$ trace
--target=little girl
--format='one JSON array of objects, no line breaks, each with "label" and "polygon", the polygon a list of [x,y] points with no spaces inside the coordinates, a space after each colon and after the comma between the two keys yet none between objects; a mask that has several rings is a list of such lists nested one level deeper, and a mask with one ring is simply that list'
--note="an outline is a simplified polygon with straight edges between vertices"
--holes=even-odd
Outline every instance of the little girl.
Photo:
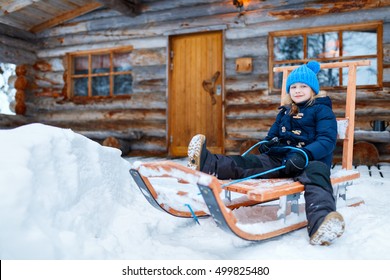
[{"label": "little girl", "polygon": [[297,68],[288,76],[286,88],[287,93],[287,100],[281,108],[263,143],[259,147],[260,155],[249,154],[244,156],[228,156],[210,153],[206,147],[206,136],[199,134],[193,137],[188,147],[188,167],[210,174],[214,174],[218,179],[240,179],[285,165],[285,168],[269,173],[257,178],[270,178],[291,177],[305,185],[305,204],[308,223],[307,227],[311,245],[328,245],[336,238],[343,234],[345,225],[343,218],[336,210],[335,200],[333,196],[333,190],[330,180],[330,170],[337,137],[337,125],[330,98],[319,93],[319,84],[317,76],[321,66],[315,60]]}]

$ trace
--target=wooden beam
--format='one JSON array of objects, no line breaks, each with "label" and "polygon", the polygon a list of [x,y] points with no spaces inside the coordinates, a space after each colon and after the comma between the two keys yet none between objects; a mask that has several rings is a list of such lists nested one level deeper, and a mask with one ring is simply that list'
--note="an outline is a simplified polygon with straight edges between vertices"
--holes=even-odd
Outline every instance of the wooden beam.
[{"label": "wooden beam", "polygon": [[0,61],[6,63],[10,63],[19,65],[20,64],[31,64],[35,62],[37,58],[34,52],[21,49],[17,48],[13,48],[2,44],[0,44]]},{"label": "wooden beam", "polygon": [[117,11],[126,16],[134,17],[139,14],[140,10],[140,5],[138,0],[95,0],[98,2],[109,8]]},{"label": "wooden beam", "polygon": [[43,31],[43,30],[57,25],[81,15],[82,15],[99,8],[103,6],[101,3],[97,3],[95,2],[82,6],[81,8],[70,11],[57,16],[56,17],[35,26],[30,29],[30,32],[37,33]]},{"label": "wooden beam", "polygon": [[36,41],[36,35],[29,32],[21,29],[14,26],[7,25],[2,23],[0,23],[0,35],[4,35],[12,38],[16,38],[21,39],[35,43]]}]

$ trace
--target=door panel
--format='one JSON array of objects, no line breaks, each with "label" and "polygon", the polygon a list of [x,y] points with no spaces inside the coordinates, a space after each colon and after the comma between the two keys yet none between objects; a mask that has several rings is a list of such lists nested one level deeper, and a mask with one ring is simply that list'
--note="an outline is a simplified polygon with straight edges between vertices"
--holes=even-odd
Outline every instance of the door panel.
[{"label": "door panel", "polygon": [[188,144],[193,135],[200,133],[205,134],[207,138],[207,146],[209,150],[215,153],[223,153],[223,116],[222,107],[223,93],[222,78],[223,74],[222,69],[222,32],[209,32],[195,34],[174,36],[170,40],[171,57],[169,95],[169,154],[172,156],[186,156]]}]

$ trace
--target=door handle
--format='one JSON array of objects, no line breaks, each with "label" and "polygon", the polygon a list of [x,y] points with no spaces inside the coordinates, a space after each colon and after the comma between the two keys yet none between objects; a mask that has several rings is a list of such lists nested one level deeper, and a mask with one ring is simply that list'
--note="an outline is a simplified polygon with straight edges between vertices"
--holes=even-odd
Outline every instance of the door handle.
[{"label": "door handle", "polygon": [[207,80],[203,80],[202,85],[204,90],[209,93],[212,100],[212,104],[214,105],[216,104],[215,91],[215,83],[218,78],[219,78],[220,74],[220,72],[218,71],[210,78],[212,79]]}]

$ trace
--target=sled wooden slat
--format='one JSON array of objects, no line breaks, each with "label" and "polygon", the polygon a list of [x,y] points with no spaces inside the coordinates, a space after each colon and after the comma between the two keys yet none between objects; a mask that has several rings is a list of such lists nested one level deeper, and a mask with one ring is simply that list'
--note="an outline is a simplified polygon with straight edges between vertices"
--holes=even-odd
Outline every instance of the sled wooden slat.
[{"label": "sled wooden slat", "polygon": [[[280,179],[276,180],[264,179],[258,179],[227,186],[223,189],[230,191],[239,193],[247,195],[249,200],[260,202],[264,202],[277,199],[282,196],[298,193],[304,191],[304,185],[299,182],[295,182],[290,179]],[[332,185],[336,185],[344,182],[354,180],[360,177],[359,172],[355,171],[345,172],[344,170],[345,175],[335,177],[331,177]]]},{"label": "sled wooden slat", "polygon": [[[149,179],[154,177],[145,176],[141,175],[137,169],[130,169],[130,173],[138,186],[142,193],[152,206],[156,207],[155,208],[163,211],[177,217],[187,218],[191,218],[193,214],[187,209],[185,211],[177,208],[168,204],[159,202],[159,195],[153,185]],[[194,215],[198,217],[208,217],[209,215],[206,207],[202,210],[194,211]],[[169,178],[172,176],[168,176],[165,174],[160,178]],[[178,193],[179,196],[184,194]],[[153,165],[151,168],[153,169]]]},{"label": "sled wooden slat", "polygon": [[[155,207],[167,212],[174,216],[187,218],[191,218],[193,214],[188,211],[178,210],[177,205],[168,205],[167,203],[159,202],[159,195],[151,181],[152,179],[175,178],[177,182],[185,186],[198,188],[198,184],[199,180],[204,181],[210,181],[215,178],[219,183],[220,189],[224,181],[217,179],[213,176],[197,171],[191,169],[181,164],[170,161],[158,161],[156,162],[145,162],[130,170],[130,172],[139,187],[148,200],[152,200],[151,204]],[[258,203],[257,201],[253,201],[243,198],[237,201],[226,202],[225,206],[230,209],[235,209],[244,206],[250,206]],[[205,217],[209,216],[207,206],[205,205],[203,210],[194,211],[194,214],[198,217]],[[186,191],[179,191],[174,195],[179,196],[184,196]],[[140,179],[142,183],[137,183]],[[148,188],[145,192],[144,188]]]}]

